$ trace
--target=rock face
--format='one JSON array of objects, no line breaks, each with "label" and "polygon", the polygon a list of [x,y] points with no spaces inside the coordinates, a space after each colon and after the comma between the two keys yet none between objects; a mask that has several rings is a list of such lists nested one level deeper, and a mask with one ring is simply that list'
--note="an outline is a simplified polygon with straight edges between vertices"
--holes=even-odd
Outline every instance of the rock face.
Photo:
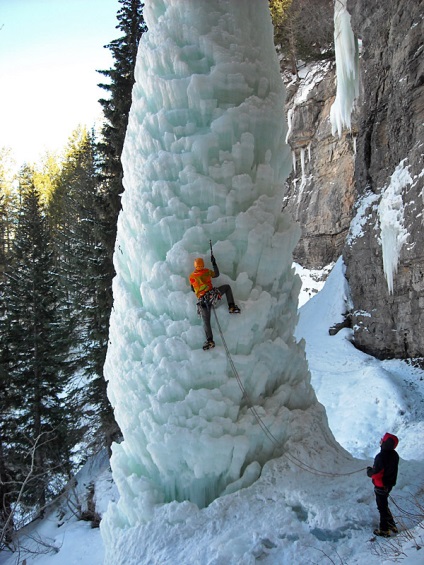
[{"label": "rock face", "polygon": [[294,260],[311,269],[321,268],[334,261],[343,253],[352,301],[352,310],[349,314],[353,324],[355,346],[377,357],[424,357],[424,238],[423,213],[424,93],[423,0],[375,0],[348,0],[347,4],[354,33],[362,41],[360,94],[352,121],[352,131],[344,133],[340,140],[332,135],[329,114],[335,95],[335,63],[318,63],[302,74],[301,79],[290,83],[286,80],[287,94],[286,109],[289,125],[288,141],[293,151],[293,171],[287,182],[283,206],[301,225],[302,237],[294,252]]},{"label": "rock face", "polygon": [[[364,0],[349,0],[347,6],[352,18],[352,27],[356,36],[362,39],[361,71],[362,93],[358,103],[359,115],[357,149],[355,172],[357,214],[344,250],[344,257],[347,268],[346,275],[350,286],[353,305],[354,340],[358,347],[378,357],[424,357],[424,245],[423,212],[424,95],[423,0],[371,2]],[[388,222],[387,203],[391,214]],[[393,279],[392,289],[390,282],[391,275]]]},{"label": "rock face", "polygon": [[286,85],[287,90],[286,109],[289,125],[288,143],[291,147],[293,156],[293,172],[287,180],[285,196],[283,206],[302,227],[302,236],[294,252],[294,260],[311,269],[318,269],[335,261],[340,257],[349,228],[354,200],[354,171],[356,131],[356,122],[354,116],[352,131],[344,134],[341,139],[332,135],[329,114],[335,95],[335,67],[333,62],[317,64],[301,71],[300,79]]}]

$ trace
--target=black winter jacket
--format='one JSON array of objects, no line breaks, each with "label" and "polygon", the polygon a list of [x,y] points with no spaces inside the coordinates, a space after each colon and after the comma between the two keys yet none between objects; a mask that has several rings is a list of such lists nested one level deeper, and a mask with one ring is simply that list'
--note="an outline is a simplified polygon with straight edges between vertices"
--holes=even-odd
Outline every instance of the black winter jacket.
[{"label": "black winter jacket", "polygon": [[389,439],[383,442],[381,446],[381,450],[374,459],[374,463],[372,468],[368,468],[367,474],[370,476],[375,487],[390,490],[395,486],[397,479],[399,459],[399,456],[394,447],[394,443],[390,437]]}]

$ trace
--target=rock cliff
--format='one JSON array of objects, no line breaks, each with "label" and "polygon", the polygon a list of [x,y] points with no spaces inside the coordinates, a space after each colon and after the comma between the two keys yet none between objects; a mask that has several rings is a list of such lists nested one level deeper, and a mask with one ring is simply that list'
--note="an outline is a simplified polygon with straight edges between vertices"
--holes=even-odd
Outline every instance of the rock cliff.
[{"label": "rock cliff", "polygon": [[356,214],[344,252],[344,257],[353,304],[352,318],[355,344],[360,348],[378,357],[424,357],[424,256],[423,197],[424,176],[423,165],[424,141],[424,65],[423,32],[424,2],[420,0],[387,0],[383,1],[349,0],[347,6],[352,18],[352,27],[356,36],[362,40],[361,69],[362,88],[359,105],[357,152],[355,162]]},{"label": "rock cliff", "polygon": [[319,268],[335,260],[343,253],[352,301],[352,317],[355,346],[377,357],[424,357],[424,245],[423,212],[424,95],[423,0],[383,1],[347,0],[353,31],[362,44],[360,64],[360,94],[352,120],[352,130],[344,133],[340,140],[332,135],[329,114],[335,95],[334,63],[318,64],[304,72],[302,79],[287,84],[287,113],[289,125],[288,141],[292,149],[294,169],[287,182],[286,198],[283,205],[301,224],[303,235],[295,251],[295,260],[310,268]]},{"label": "rock cliff", "polygon": [[286,84],[287,94],[286,105],[289,127],[287,140],[292,149],[293,161],[293,172],[287,180],[285,197],[283,207],[298,221],[302,228],[302,237],[294,252],[294,260],[311,269],[319,269],[335,261],[340,257],[349,228],[354,200],[354,172],[356,132],[356,122],[354,116],[352,130],[344,133],[341,139],[332,135],[329,117],[331,107],[335,97],[335,68],[334,61],[307,66],[299,71],[300,78]]}]

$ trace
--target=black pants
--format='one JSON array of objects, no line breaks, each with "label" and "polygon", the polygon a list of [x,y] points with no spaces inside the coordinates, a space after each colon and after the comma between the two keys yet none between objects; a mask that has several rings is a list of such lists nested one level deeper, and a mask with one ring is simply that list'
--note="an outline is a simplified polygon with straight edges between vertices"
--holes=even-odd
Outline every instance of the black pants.
[{"label": "black pants", "polygon": [[[200,311],[203,323],[205,333],[207,341],[213,340],[213,335],[210,322],[211,314],[211,305],[206,301],[202,301]],[[224,285],[217,287],[221,295],[225,294],[227,299],[228,305],[234,304],[234,300],[232,290],[229,284],[224,284]]]},{"label": "black pants", "polygon": [[380,516],[380,530],[384,531],[388,531],[390,527],[395,527],[395,522],[392,514],[390,510],[388,504],[389,491],[392,489],[386,490],[376,487],[375,486],[374,493],[375,491],[376,501],[377,506]]}]

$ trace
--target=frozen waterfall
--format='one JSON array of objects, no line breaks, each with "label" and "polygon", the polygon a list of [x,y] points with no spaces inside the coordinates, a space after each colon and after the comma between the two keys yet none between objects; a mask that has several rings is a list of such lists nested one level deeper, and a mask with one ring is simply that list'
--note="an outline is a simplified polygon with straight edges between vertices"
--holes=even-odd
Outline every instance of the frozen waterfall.
[{"label": "frozen waterfall", "polygon": [[351,116],[355,100],[358,96],[359,92],[359,49],[358,42],[353,33],[351,25],[351,17],[346,7],[347,0],[336,0],[334,7],[334,35],[337,81],[337,89],[336,98],[331,108],[330,115],[330,119],[332,126],[332,134],[341,137],[343,128],[351,129]]},{"label": "frozen waterfall", "polygon": [[[111,465],[121,499],[110,507],[101,526],[107,540],[113,528],[126,527],[148,520],[156,503],[187,500],[203,507],[219,496],[251,484],[259,475],[264,462],[284,452],[289,442],[300,441],[296,423],[319,425],[326,419],[312,389],[303,344],[294,341],[300,280],[292,267],[292,251],[299,238],[299,229],[281,210],[283,183],[291,168],[291,152],[285,143],[284,90],[273,42],[273,30],[267,2],[220,0],[146,0],[144,12],[149,31],[143,35],[138,54],[132,106],[123,154],[124,188],[115,252],[114,306],[110,324],[110,341],[105,368],[108,393],[125,440],[113,446]],[[212,314],[216,349],[203,352],[204,334],[188,280],[195,257],[202,256],[209,268],[209,239],[221,272],[217,284],[230,283],[242,313],[231,317],[223,303],[216,311],[232,359],[249,397],[245,398],[238,385]],[[280,445],[268,440],[249,406],[250,402]]]}]

